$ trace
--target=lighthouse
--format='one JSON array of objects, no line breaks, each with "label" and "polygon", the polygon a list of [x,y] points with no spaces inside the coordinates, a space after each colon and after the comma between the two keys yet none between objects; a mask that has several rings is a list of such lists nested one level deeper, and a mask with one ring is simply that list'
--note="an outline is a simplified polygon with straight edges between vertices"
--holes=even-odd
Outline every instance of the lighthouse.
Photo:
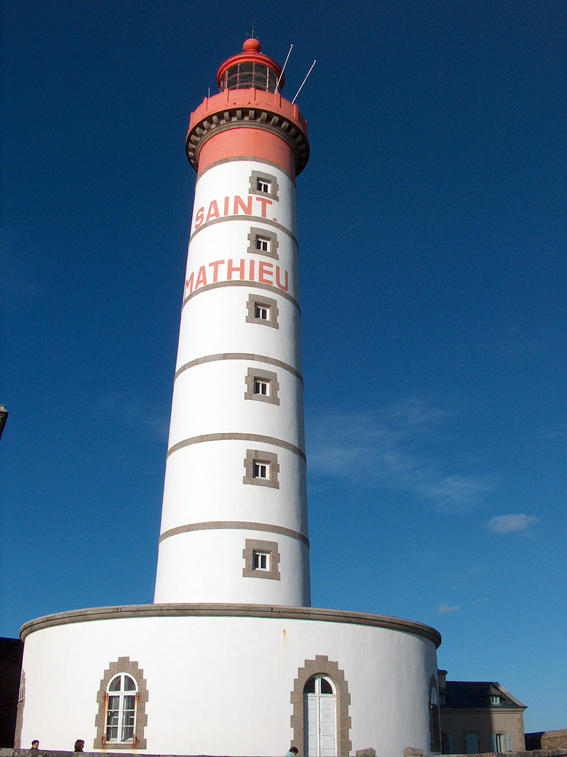
[{"label": "lighthouse", "polygon": [[262,53],[258,40],[249,39],[242,52],[227,59],[218,70],[219,93],[205,99],[192,114],[186,144],[187,155],[197,177],[183,295],[167,457],[154,603],[70,610],[31,620],[21,628],[24,650],[15,746],[39,737],[46,750],[65,750],[80,735],[88,752],[140,754],[242,756],[284,754],[292,744],[302,757],[350,757],[361,750],[387,757],[401,757],[407,747],[440,753],[437,663],[438,631],[418,622],[374,614],[310,607],[310,592],[296,219],[296,178],[309,160],[308,126],[296,106],[280,95],[284,81],[280,65]]},{"label": "lighthouse", "polygon": [[295,179],[308,161],[307,125],[298,108],[280,95],[284,80],[280,65],[262,53],[258,39],[247,39],[241,52],[222,63],[216,76],[221,93],[207,98],[192,114],[186,144],[187,156],[197,175],[182,308],[167,457],[155,597],[155,602],[235,602],[309,606],[310,594],[300,323]]}]

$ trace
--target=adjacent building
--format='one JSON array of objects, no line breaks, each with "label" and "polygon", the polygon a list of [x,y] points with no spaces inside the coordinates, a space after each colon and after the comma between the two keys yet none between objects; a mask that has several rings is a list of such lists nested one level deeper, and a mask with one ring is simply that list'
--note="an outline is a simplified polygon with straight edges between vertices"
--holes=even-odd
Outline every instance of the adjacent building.
[{"label": "adjacent building", "polygon": [[439,670],[439,679],[441,735],[442,753],[447,754],[473,754],[489,752],[525,751],[523,716],[526,706],[497,682],[451,681],[445,680],[447,671]]}]

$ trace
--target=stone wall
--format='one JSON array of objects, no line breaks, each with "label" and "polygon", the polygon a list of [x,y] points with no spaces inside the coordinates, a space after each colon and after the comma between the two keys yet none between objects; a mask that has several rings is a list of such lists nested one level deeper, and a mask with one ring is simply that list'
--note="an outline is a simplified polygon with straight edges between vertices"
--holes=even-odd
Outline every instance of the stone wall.
[{"label": "stone wall", "polygon": [[567,729],[562,729],[545,732],[537,732],[525,734],[526,748],[531,751],[536,750],[548,750],[567,749]]}]

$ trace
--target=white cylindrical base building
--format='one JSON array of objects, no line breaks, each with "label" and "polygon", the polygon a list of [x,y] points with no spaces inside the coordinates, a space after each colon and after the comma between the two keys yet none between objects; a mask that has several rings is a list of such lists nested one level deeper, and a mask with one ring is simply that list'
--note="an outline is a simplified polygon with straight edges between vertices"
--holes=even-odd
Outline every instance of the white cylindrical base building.
[{"label": "white cylindrical base building", "polygon": [[[185,605],[179,604],[106,608],[68,612],[34,620],[24,626],[25,651],[22,693],[25,715],[18,728],[22,745],[38,737],[44,749],[69,750],[77,738],[85,739],[85,751],[116,751],[121,745],[107,740],[109,712],[116,713],[118,730],[128,718],[128,697],[132,698],[132,739],[126,750],[155,754],[200,755],[281,755],[294,743],[301,754],[344,757],[371,746],[382,757],[401,757],[406,746],[432,751],[432,705],[437,689],[436,648],[441,639],[435,630],[419,624],[382,616],[307,608],[224,605]],[[111,687],[122,676],[132,680],[131,688]]]}]

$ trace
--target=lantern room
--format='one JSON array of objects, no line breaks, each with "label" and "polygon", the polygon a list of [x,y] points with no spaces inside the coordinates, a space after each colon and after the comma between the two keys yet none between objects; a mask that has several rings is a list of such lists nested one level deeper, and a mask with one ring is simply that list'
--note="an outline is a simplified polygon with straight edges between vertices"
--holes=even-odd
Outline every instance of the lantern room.
[{"label": "lantern room", "polygon": [[[221,91],[237,89],[247,89],[252,88],[275,93],[277,85],[278,92],[283,86],[285,80],[282,74],[282,69],[278,63],[261,52],[261,46],[259,40],[251,38],[244,42],[243,52],[227,59],[220,67],[217,73],[217,82]],[[278,85],[280,75],[281,79]]]}]

